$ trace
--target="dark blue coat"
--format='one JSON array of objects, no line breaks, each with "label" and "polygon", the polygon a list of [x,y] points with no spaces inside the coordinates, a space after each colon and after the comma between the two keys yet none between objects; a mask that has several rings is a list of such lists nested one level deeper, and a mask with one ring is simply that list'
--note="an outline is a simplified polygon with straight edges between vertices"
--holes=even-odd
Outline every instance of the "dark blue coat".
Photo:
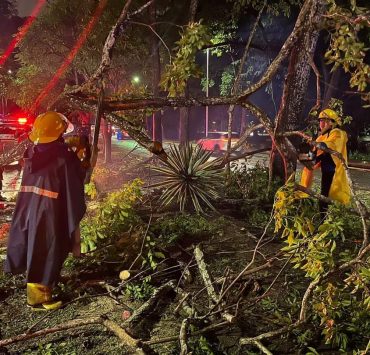
[{"label": "dark blue coat", "polygon": [[28,148],[24,155],[25,166],[21,186],[14,213],[9,235],[6,261],[4,267],[5,271],[15,274],[26,272],[27,282],[51,286],[58,280],[62,266],[73,245],[73,233],[78,226],[86,210],[84,198],[84,187],[83,183],[85,173],[75,153],[62,141],[56,141],[51,143],[35,145]]}]

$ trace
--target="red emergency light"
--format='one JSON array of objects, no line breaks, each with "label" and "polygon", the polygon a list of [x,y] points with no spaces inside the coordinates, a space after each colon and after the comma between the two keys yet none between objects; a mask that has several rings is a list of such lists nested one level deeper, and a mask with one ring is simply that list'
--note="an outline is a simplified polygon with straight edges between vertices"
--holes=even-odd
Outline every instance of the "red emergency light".
[{"label": "red emergency light", "polygon": [[27,123],[28,119],[24,117],[20,117],[19,119],[18,117],[18,123],[21,125],[25,125]]}]

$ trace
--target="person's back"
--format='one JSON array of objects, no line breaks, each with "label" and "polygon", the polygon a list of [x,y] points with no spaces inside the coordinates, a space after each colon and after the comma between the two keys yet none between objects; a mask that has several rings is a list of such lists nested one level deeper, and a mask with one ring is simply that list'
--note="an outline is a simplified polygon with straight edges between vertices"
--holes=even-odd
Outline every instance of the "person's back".
[{"label": "person's back", "polygon": [[[85,212],[84,192],[83,183],[85,172],[75,153],[66,145],[61,137],[65,129],[64,125],[53,131],[53,136],[49,133],[49,137],[43,133],[43,127],[49,123],[53,125],[56,121],[51,120],[41,125],[41,131],[30,138],[35,144],[27,149],[24,155],[24,172],[10,231],[5,269],[6,272],[21,273],[26,271],[28,303],[32,306],[41,304],[45,309],[51,301],[51,288],[57,282],[62,265],[69,252],[73,250],[76,239],[75,235],[79,228],[79,223]],[[47,113],[51,117],[58,118],[57,113]]]}]

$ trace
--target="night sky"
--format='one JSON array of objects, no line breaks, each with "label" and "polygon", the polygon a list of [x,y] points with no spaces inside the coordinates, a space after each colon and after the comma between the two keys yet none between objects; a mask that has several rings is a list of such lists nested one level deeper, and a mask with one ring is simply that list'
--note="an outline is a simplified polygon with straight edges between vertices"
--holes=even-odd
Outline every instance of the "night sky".
[{"label": "night sky", "polygon": [[37,2],[37,0],[19,0],[15,1],[18,3],[18,8],[19,16],[23,17],[24,16],[28,16],[31,12]]}]

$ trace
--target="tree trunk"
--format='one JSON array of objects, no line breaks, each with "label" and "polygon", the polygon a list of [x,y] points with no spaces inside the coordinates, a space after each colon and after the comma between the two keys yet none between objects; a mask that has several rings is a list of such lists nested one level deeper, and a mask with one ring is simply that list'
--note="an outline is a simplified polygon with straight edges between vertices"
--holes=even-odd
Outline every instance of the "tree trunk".
[{"label": "tree trunk", "polygon": [[180,114],[179,121],[179,139],[180,145],[184,145],[188,143],[189,139],[189,115],[190,111],[189,107],[183,107],[179,109],[179,116]]},{"label": "tree trunk", "polygon": [[243,108],[241,110],[240,130],[240,137],[242,136],[246,129],[248,125],[248,117],[247,110]]},{"label": "tree trunk", "polygon": [[[151,34],[152,54],[152,62],[153,78],[152,76],[153,93],[154,97],[158,97],[159,95],[160,72],[161,72],[160,62],[159,43],[158,37],[153,33]],[[155,111],[152,116],[152,123],[153,141],[162,142],[162,116],[161,111]],[[151,5],[149,9],[150,21],[153,29],[155,29],[156,15],[156,2],[154,1]]]},{"label": "tree trunk", "polygon": [[[318,0],[313,2],[311,10],[305,23],[306,27],[293,49],[290,56],[288,71],[285,80],[284,88],[279,111],[276,118],[275,131],[276,141],[281,148],[279,150],[282,162],[277,161],[274,165],[274,175],[280,176],[286,180],[296,169],[297,154],[288,141],[278,135],[288,130],[299,130],[303,124],[303,117],[304,101],[308,86],[308,83],[311,71],[310,60],[313,56],[316,48],[319,32],[316,26],[324,10],[324,6],[322,0]],[[292,146],[297,146],[299,142],[291,139]]]},{"label": "tree trunk", "polygon": [[110,163],[111,161],[111,136],[112,136],[110,128],[109,130],[108,122],[104,119],[102,119],[103,130],[104,148],[104,162],[106,163]]}]

